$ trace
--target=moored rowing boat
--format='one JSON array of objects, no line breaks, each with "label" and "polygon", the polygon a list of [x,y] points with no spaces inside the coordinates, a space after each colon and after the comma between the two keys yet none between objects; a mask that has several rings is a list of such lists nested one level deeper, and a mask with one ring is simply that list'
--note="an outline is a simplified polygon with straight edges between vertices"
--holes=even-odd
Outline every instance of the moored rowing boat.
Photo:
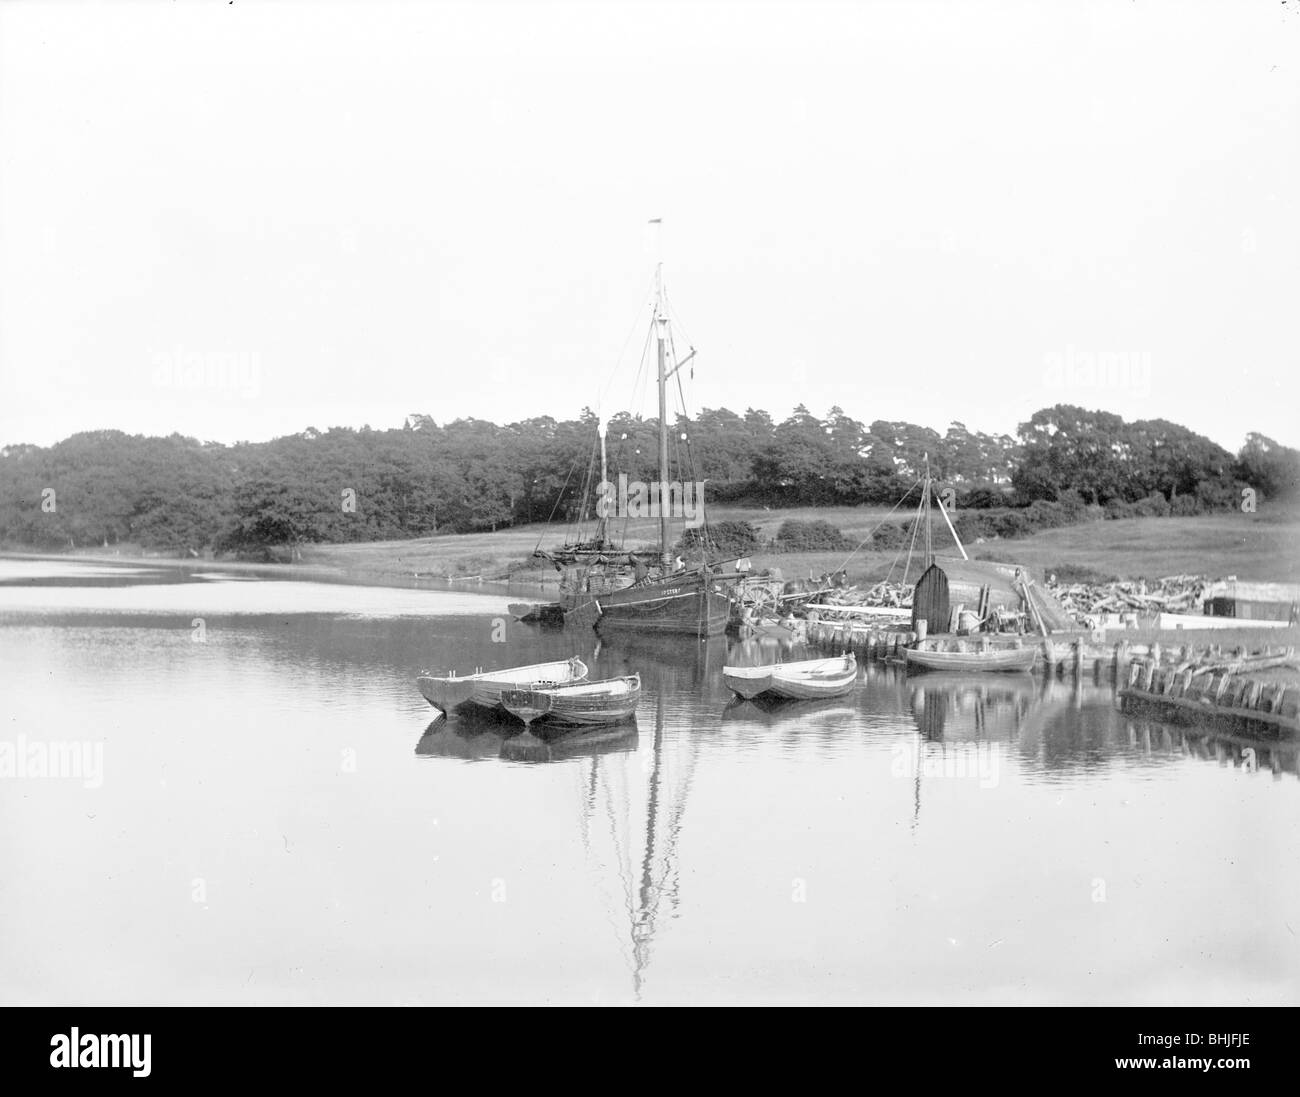
[{"label": "moored rowing boat", "polygon": [[751,699],[762,696],[793,700],[841,696],[850,691],[856,682],[857,668],[855,655],[849,653],[841,657],[753,667],[723,667],[725,684],[743,699]]},{"label": "moored rowing boat", "polygon": [[1015,648],[991,648],[987,650],[965,651],[945,651],[915,648],[906,648],[905,657],[909,667],[926,670],[948,670],[1002,672],[1028,671],[1032,668],[1036,654],[1035,648],[1031,647]]},{"label": "moored rowing boat", "polygon": [[640,676],[634,675],[593,682],[582,682],[548,687],[538,686],[502,691],[501,700],[503,707],[529,725],[534,721],[565,726],[598,726],[616,723],[627,719],[635,713],[641,692]]},{"label": "moored rowing boat", "polygon": [[589,668],[579,659],[575,657],[566,660],[483,672],[467,675],[432,676],[426,673],[417,677],[417,685],[421,693],[430,704],[444,712],[450,712],[465,708],[497,709],[501,708],[501,695],[504,690],[565,685],[585,681]]}]

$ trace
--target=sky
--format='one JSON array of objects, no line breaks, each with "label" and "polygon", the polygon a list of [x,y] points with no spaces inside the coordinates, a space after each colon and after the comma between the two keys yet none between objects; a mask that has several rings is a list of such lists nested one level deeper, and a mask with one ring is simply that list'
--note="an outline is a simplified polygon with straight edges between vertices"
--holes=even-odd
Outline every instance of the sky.
[{"label": "sky", "polygon": [[697,348],[687,407],[764,408],[780,420],[800,403],[817,412],[1009,433],[1037,409],[1062,402],[1182,423],[1235,451],[1250,430],[1299,446],[1296,319],[1300,296],[1300,13],[1296,0],[788,4],[632,3],[53,3],[0,3],[0,443],[48,443],[89,428],[255,442],[316,426],[397,427],[411,413],[506,422],[594,410],[654,414],[653,392],[636,383],[655,261],[661,258],[681,345]]}]

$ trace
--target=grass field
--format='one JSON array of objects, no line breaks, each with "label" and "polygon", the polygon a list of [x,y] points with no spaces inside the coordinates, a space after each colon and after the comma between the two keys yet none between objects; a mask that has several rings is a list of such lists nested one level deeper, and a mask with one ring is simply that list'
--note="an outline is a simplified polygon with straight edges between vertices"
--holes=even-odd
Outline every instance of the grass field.
[{"label": "grass field", "polygon": [[[1042,532],[1027,538],[979,542],[966,546],[971,557],[1027,564],[1040,572],[1096,578],[1152,579],[1177,573],[1267,581],[1300,582],[1300,511],[1265,509],[1256,514],[1220,514],[1181,518],[1145,518],[1095,522]],[[327,568],[357,580],[381,582],[424,576],[503,578],[509,574],[528,581],[554,581],[555,570],[528,559],[536,546],[555,547],[564,540],[564,529],[539,523],[490,533],[443,535],[410,540],[302,547],[302,569]],[[903,507],[891,514],[886,507],[766,509],[722,506],[710,509],[710,520],[749,520],[770,538],[786,519],[823,519],[844,532],[854,542],[864,540],[881,521],[911,517],[912,510]],[[846,552],[769,553],[752,554],[754,569],[779,568],[787,579],[817,576],[845,565]],[[851,582],[862,584],[883,578],[893,566],[893,578],[902,579],[906,553],[863,551],[854,554],[846,565]],[[653,544],[659,535],[656,520],[628,522],[626,536],[628,546]],[[75,557],[84,559],[145,557],[163,563],[163,559],[123,545],[103,552],[80,550]],[[955,554],[955,547],[940,521],[934,528],[935,551],[942,555]],[[912,561],[909,580],[919,576],[920,552]]]},{"label": "grass field", "polygon": [[1178,574],[1202,574],[1217,577],[1235,576],[1243,580],[1300,582],[1300,518],[1277,519],[1262,513],[1255,515],[1207,515],[1185,518],[1150,518],[1103,521],[1043,532],[1022,540],[978,544],[967,548],[973,556],[990,559],[1009,558],[1047,572],[1066,566],[1088,569],[1110,578],[1153,578]]},{"label": "grass field", "polygon": [[[1101,521],[1042,532],[1024,539],[987,541],[966,546],[972,557],[1024,563],[1045,573],[1068,567],[1116,578],[1152,578],[1183,573],[1256,580],[1300,581],[1300,515],[1264,512],[1254,515],[1236,514]],[[336,566],[359,576],[433,575],[498,577],[521,568],[537,545],[554,546],[563,540],[563,530],[538,524],[490,533],[440,536],[397,542],[306,546],[302,562]],[[823,518],[855,540],[864,539],[888,514],[887,508],[807,508],[770,511],[738,507],[716,507],[709,512],[713,521],[736,519],[751,521],[770,537],[784,520]],[[759,552],[751,556],[755,569],[779,567],[788,579],[834,570],[844,563],[846,554],[829,552],[785,554]],[[847,565],[850,581],[860,583],[882,579],[896,560],[894,578],[902,577],[903,559],[894,553],[866,551],[855,554]],[[650,543],[657,537],[657,523],[648,520],[628,524],[627,543]],[[940,524],[934,531],[935,550],[941,554],[956,553],[950,538]],[[915,558],[909,579],[919,574]]]},{"label": "grass field", "polygon": [[[548,567],[528,560],[535,547],[556,547],[565,540],[565,527],[538,523],[487,533],[457,534],[419,538],[408,541],[303,546],[303,563],[328,564],[361,574],[392,575],[417,573],[452,576],[479,575],[495,577],[529,567],[545,577]],[[709,508],[710,521],[739,520],[751,521],[767,538],[775,535],[781,523],[789,519],[824,519],[855,540],[864,539],[888,513],[888,508],[805,508],[774,510],[722,506]],[[791,574],[802,574],[801,569],[831,570],[843,562],[846,553],[804,553],[795,555],[762,554],[751,557],[756,568],[779,566]],[[658,522],[653,518],[616,523],[612,532],[629,546],[658,544]]]}]

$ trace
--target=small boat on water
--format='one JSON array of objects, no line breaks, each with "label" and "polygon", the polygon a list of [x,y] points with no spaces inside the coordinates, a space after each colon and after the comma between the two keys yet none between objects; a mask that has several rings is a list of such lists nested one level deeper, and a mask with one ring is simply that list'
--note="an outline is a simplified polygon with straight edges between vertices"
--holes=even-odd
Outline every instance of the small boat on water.
[{"label": "small boat on water", "polygon": [[565,622],[565,613],[563,605],[559,603],[509,603],[508,610],[516,620],[522,623],[538,624],[553,626],[563,626]]},{"label": "small boat on water", "polygon": [[841,657],[750,667],[723,667],[725,684],[743,699],[770,697],[790,700],[835,697],[848,693],[856,683],[857,665],[855,656],[850,652]]},{"label": "small boat on water", "polygon": [[505,709],[529,725],[536,721],[549,725],[593,727],[618,723],[634,715],[641,695],[640,675],[633,675],[593,682],[581,682],[552,686],[538,686],[505,690],[500,697]]},{"label": "small boat on water", "polygon": [[1036,656],[1036,649],[1032,647],[1015,648],[990,648],[986,650],[950,651],[910,648],[904,650],[907,667],[922,670],[994,672],[1022,672],[1031,670]]},{"label": "small boat on water", "polygon": [[431,705],[447,713],[466,708],[501,709],[501,696],[504,690],[562,686],[587,680],[588,668],[580,659],[574,657],[567,660],[474,673],[469,675],[434,676],[424,673],[417,677],[417,685],[421,693]]}]

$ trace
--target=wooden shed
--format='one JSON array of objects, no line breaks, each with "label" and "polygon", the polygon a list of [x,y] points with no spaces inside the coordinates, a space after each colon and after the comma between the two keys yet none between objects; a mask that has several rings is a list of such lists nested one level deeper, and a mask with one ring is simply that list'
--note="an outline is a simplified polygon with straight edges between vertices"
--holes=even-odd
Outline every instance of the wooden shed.
[{"label": "wooden shed", "polygon": [[1300,585],[1279,583],[1247,582],[1229,580],[1212,583],[1204,592],[1204,614],[1212,616],[1268,621],[1295,621],[1300,615]]},{"label": "wooden shed", "polygon": [[1027,580],[1033,608],[1049,632],[1069,631],[1079,628],[1057,601],[1028,568],[1014,564],[936,557],[933,564],[921,575],[914,590],[911,627],[915,631],[923,619],[930,635],[952,632],[953,612],[958,606],[990,618],[998,609],[1029,614],[1030,629],[1036,629],[1035,616],[1022,593],[1021,579]]}]

